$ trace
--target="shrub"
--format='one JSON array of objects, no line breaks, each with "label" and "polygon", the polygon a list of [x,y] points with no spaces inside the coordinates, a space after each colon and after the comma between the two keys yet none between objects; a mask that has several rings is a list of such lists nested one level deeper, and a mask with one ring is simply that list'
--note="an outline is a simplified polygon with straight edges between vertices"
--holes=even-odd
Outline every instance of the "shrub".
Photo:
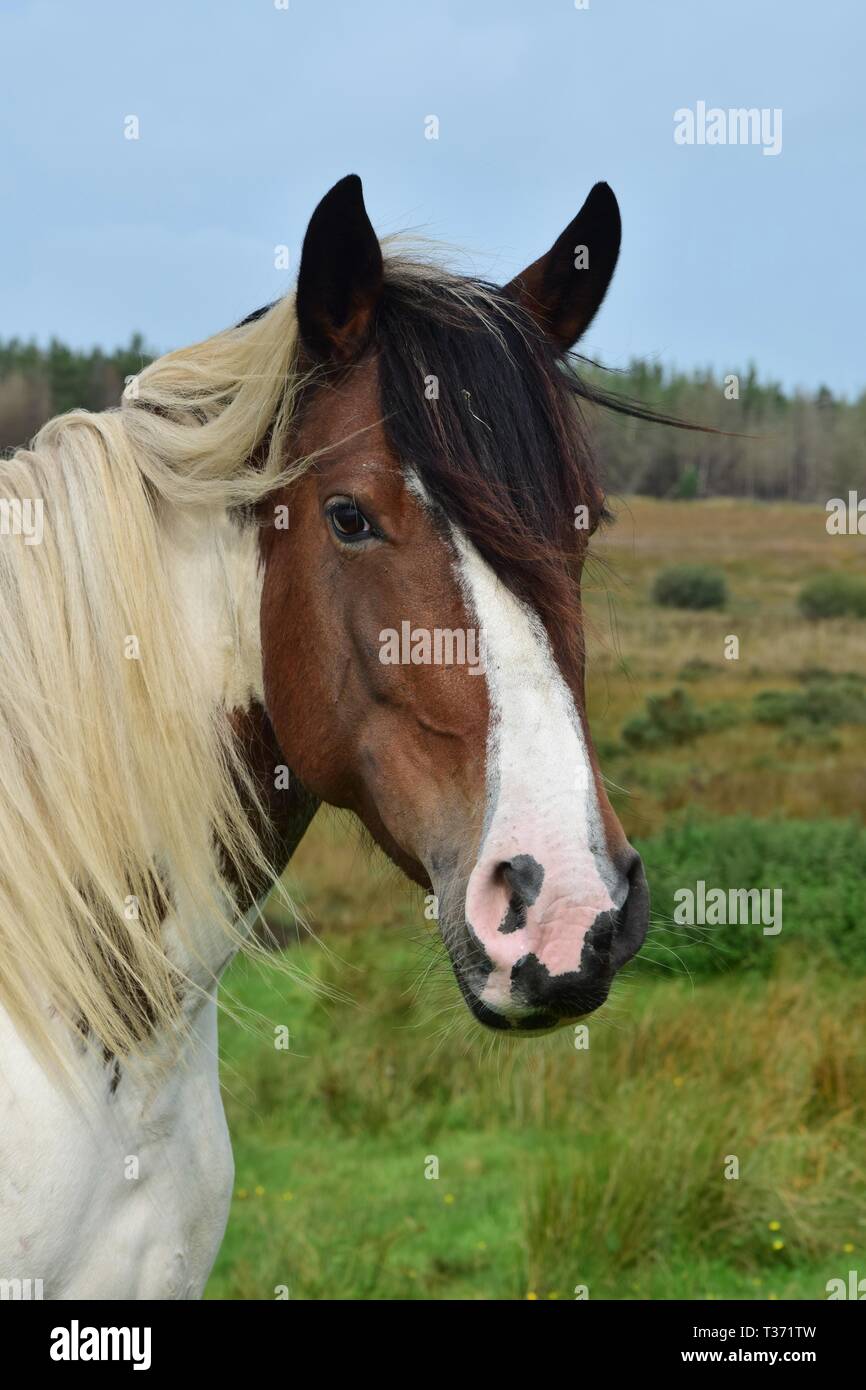
[{"label": "shrub", "polygon": [[675,500],[694,500],[698,495],[700,488],[700,483],[698,471],[694,466],[690,464],[681,475],[674,489],[673,496]]},{"label": "shrub", "polygon": [[634,717],[623,726],[622,733],[623,740],[633,747],[647,748],[687,742],[706,731],[707,723],[705,714],[696,707],[687,692],[679,687],[664,695],[655,695],[647,697],[645,714]]},{"label": "shrub", "polygon": [[804,694],[799,691],[766,690],[758,693],[753,699],[753,713],[756,720],[761,723],[783,726],[806,719]]},{"label": "shrub", "polygon": [[760,692],[753,701],[753,714],[758,722],[782,726],[810,724],[814,726],[832,727],[841,724],[866,724],[866,687],[857,675],[814,679],[806,682],[804,689],[787,691],[771,690]]},{"label": "shrub", "polygon": [[702,566],[682,565],[661,571],[656,577],[653,588],[653,599],[662,606],[694,610],[703,610],[722,607],[726,602],[727,594],[724,576],[718,572]]},{"label": "shrub", "polygon": [[735,706],[727,702],[719,702],[703,709],[698,708],[684,689],[678,687],[666,694],[647,697],[645,713],[634,717],[623,726],[622,737],[625,743],[635,748],[649,748],[686,743],[702,734],[730,727],[739,721],[740,716]]},{"label": "shrub", "polygon": [[796,679],[805,684],[811,684],[817,682],[840,682],[851,685],[866,687],[866,673],[854,671],[835,672],[823,667],[805,667],[796,672]]},{"label": "shrub", "polygon": [[816,576],[801,588],[798,600],[799,607],[804,616],[814,620],[846,616],[866,618],[866,576],[828,572]]},{"label": "shrub", "polygon": [[695,657],[691,659],[682,666],[678,673],[678,679],[690,682],[697,682],[715,673],[718,668],[704,659]]}]

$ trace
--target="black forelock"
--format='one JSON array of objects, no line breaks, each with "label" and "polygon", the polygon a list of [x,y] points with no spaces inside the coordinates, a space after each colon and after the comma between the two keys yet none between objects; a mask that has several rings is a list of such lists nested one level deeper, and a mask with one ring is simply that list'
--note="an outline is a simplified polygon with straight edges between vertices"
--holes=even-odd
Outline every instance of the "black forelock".
[{"label": "black forelock", "polygon": [[382,409],[389,438],[403,465],[414,471],[435,503],[463,531],[507,586],[549,618],[573,613],[573,587],[588,531],[575,528],[575,508],[586,507],[592,529],[603,508],[579,406],[577,378],[526,312],[500,289],[476,280],[387,278],[375,325]]}]

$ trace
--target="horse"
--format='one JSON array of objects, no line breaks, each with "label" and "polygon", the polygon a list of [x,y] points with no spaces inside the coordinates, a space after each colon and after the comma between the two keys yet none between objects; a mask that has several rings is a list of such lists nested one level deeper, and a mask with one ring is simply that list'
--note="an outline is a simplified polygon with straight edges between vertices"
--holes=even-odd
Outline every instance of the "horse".
[{"label": "horse", "polygon": [[485,1028],[532,1038],[596,1010],[647,932],[648,896],[644,871],[608,800],[586,718],[580,577],[591,536],[608,514],[583,419],[584,386],[568,355],[601,306],[620,252],[620,211],[611,189],[599,182],[550,250],[504,287],[462,275],[373,231],[357,175],[340,180],[315,208],[304,239],[296,290],[201,344],[159,357],[130,381],[116,410],[58,416],[1,466],[6,497],[36,503],[44,521],[38,545],[7,535],[0,543],[0,767],[0,1279],[55,1299],[200,1298],[224,1234],[233,1183],[232,1151],[218,1087],[218,982],[321,803],[352,812],[387,857],[436,901],[439,933],[467,1008]]}]

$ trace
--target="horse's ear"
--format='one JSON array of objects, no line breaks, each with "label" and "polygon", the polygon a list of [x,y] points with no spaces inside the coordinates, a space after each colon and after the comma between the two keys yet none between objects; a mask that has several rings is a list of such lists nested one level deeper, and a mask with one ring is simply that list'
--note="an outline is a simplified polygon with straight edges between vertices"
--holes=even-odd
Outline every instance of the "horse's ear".
[{"label": "horse's ear", "polygon": [[380,246],[364,206],[361,179],[351,174],[334,185],[314,210],[304,240],[297,288],[296,305],[300,338],[303,346],[315,360],[346,363],[360,355],[369,339],[382,286],[383,266]]},{"label": "horse's ear", "polygon": [[621,222],[617,201],[608,184],[602,182],[594,185],[580,211],[547,253],[514,278],[506,288],[534,317],[560,350],[565,351],[574,345],[592,321],[604,298],[618,258],[621,235]]}]

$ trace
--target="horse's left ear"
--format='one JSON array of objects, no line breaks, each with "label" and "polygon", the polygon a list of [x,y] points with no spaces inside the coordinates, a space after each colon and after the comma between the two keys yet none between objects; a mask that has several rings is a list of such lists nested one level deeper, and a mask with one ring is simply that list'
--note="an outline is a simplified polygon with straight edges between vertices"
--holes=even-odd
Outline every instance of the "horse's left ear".
[{"label": "horse's left ear", "polygon": [[565,351],[574,345],[592,321],[604,298],[618,258],[621,236],[621,222],[617,201],[608,183],[595,184],[580,211],[547,253],[514,278],[506,288],[534,317],[560,350]]},{"label": "horse's left ear", "polygon": [[351,174],[332,187],[315,209],[304,239],[295,303],[302,346],[315,360],[346,363],[357,357],[368,343],[382,287],[383,267],[380,246],[364,206],[361,179]]}]

